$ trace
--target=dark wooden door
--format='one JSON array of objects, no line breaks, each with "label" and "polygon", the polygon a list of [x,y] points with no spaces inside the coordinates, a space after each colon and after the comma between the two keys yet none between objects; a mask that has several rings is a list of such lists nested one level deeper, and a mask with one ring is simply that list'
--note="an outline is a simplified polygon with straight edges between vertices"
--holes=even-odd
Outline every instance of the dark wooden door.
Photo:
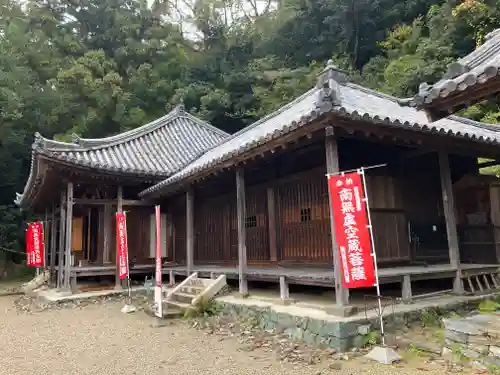
[{"label": "dark wooden door", "polygon": [[322,176],[312,176],[299,180],[284,184],[278,187],[276,196],[277,216],[277,233],[278,251],[280,260],[291,262],[310,262],[332,264],[332,255],[330,233],[330,224],[328,192],[326,178]]}]

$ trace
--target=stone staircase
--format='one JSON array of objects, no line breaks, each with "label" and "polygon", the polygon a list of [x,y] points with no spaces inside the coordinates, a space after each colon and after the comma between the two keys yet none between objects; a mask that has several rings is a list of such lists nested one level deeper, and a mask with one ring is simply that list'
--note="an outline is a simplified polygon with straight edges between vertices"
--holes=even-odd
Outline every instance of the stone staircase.
[{"label": "stone staircase", "polygon": [[28,282],[22,285],[21,287],[21,291],[28,295],[30,295],[50,280],[50,271],[48,270],[43,270],[41,273]]},{"label": "stone staircase", "polygon": [[219,291],[226,286],[226,275],[221,275],[215,279],[197,277],[199,273],[195,272],[188,277],[181,283],[169,292],[167,294],[164,303],[168,309],[177,309],[184,310],[195,307],[200,301],[211,301]]}]

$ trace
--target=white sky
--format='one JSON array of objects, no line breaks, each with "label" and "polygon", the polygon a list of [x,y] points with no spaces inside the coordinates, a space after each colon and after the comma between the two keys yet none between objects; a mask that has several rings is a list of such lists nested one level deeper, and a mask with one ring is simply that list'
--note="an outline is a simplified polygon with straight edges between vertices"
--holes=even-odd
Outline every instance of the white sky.
[{"label": "white sky", "polygon": [[[267,9],[276,9],[276,0],[204,0],[212,6],[212,11],[217,12],[222,19],[227,21],[227,25],[229,26],[242,17],[247,16],[252,18],[257,14],[262,14]],[[179,24],[184,35],[189,38],[194,39],[199,38],[198,31],[191,21],[193,18],[193,8],[196,0],[167,0],[170,8],[170,15],[166,17],[171,23]],[[148,0],[152,3],[153,0]]]}]

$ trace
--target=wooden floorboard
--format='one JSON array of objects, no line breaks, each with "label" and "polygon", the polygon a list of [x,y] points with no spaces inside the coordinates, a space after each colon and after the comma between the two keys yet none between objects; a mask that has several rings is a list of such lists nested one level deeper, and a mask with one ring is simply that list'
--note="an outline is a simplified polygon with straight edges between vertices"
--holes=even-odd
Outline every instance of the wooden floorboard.
[{"label": "wooden floorboard", "polygon": [[[280,276],[285,276],[291,283],[309,285],[332,285],[334,276],[333,269],[270,267],[249,267],[247,274],[248,280],[278,281]],[[440,264],[425,266],[404,266],[379,269],[379,279],[381,284],[401,281],[404,275],[410,275],[412,280],[441,279],[453,277],[455,270],[450,264]],[[93,276],[110,276],[115,275],[116,269],[114,265],[97,265],[93,266],[73,267],[70,272],[78,277]],[[217,275],[224,274],[231,279],[238,279],[238,267],[233,267],[210,265],[194,265],[194,271],[205,277],[210,277],[211,274]],[[462,273],[478,274],[484,272],[491,272],[500,270],[500,264],[461,264]],[[154,273],[154,265],[136,265],[130,269],[131,275],[148,274]],[[165,275],[171,271],[178,275],[186,275],[186,265],[164,265],[162,270]]]}]

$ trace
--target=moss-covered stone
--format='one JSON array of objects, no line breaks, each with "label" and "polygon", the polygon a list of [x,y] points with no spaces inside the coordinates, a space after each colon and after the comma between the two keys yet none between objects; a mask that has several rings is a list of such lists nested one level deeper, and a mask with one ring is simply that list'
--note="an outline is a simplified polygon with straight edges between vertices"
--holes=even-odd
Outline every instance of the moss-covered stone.
[{"label": "moss-covered stone", "polygon": [[327,322],[322,325],[321,329],[318,333],[323,336],[332,336],[340,338],[344,338],[351,337],[358,335],[357,329],[358,325],[354,323],[348,322]]},{"label": "moss-covered stone", "polygon": [[316,344],[317,342],[317,337],[318,335],[308,330],[309,331],[304,331],[303,336],[303,341],[308,345],[312,346]]},{"label": "moss-covered stone", "polygon": [[308,325],[307,326],[307,330],[317,335],[317,334],[321,334],[323,326],[325,325],[325,322],[321,320],[313,319],[309,319]]}]

